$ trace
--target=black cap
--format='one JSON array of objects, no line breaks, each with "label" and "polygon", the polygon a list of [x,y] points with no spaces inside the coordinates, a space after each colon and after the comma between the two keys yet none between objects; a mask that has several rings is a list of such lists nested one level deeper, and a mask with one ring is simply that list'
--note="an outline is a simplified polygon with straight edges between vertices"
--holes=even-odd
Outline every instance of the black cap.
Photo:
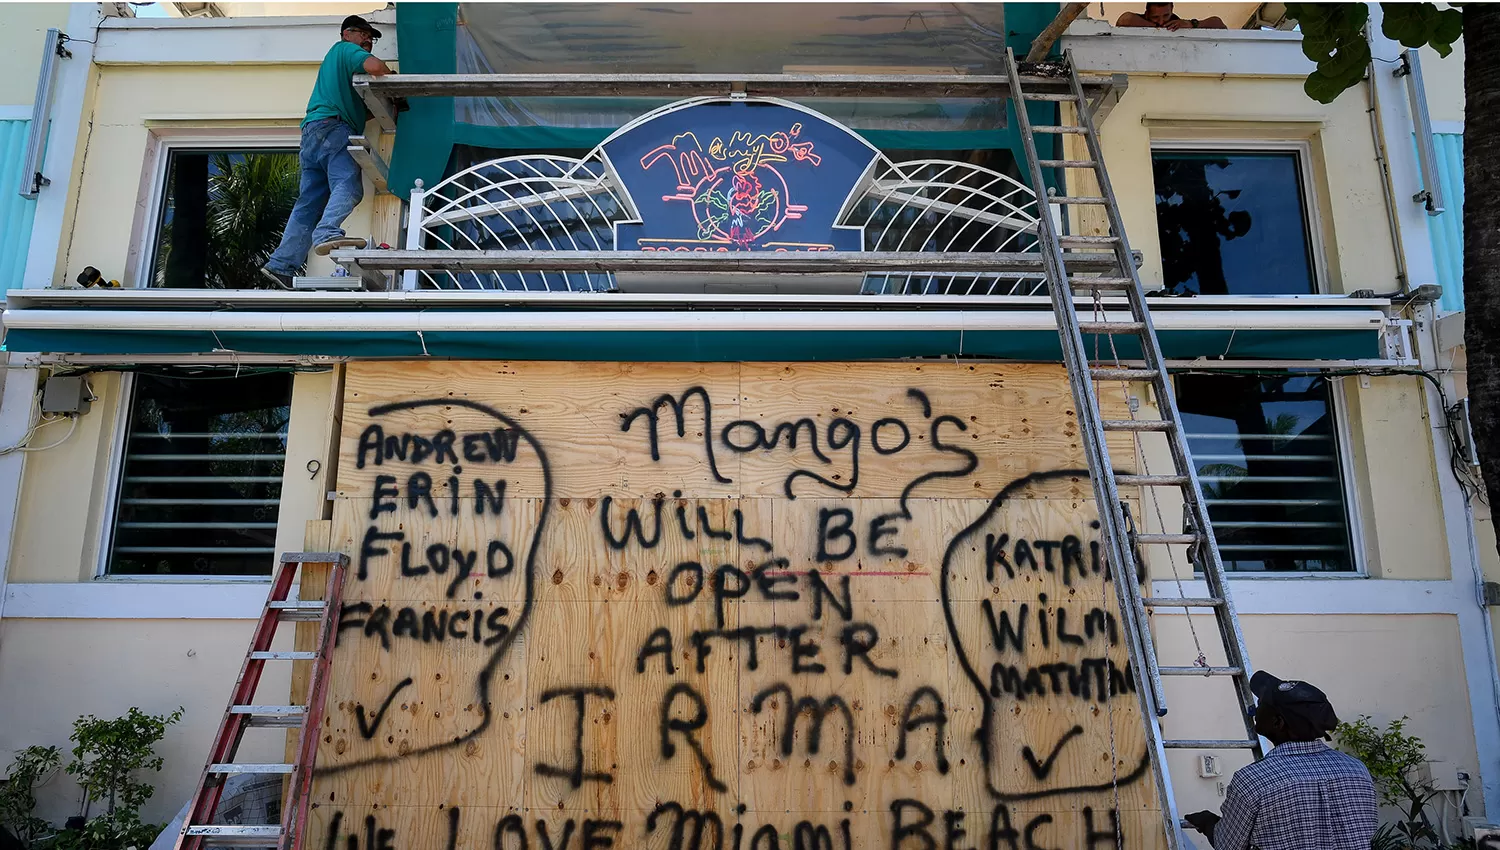
[{"label": "black cap", "polygon": [[372,37],[377,38],[382,37],[382,33],[362,17],[357,15],[350,15],[343,20],[340,30],[355,29],[366,31],[370,33]]},{"label": "black cap", "polygon": [[1260,706],[1272,706],[1286,722],[1289,729],[1298,739],[1326,738],[1340,723],[1325,693],[1311,684],[1296,680],[1282,680],[1264,671],[1258,671],[1251,677],[1250,686]]}]

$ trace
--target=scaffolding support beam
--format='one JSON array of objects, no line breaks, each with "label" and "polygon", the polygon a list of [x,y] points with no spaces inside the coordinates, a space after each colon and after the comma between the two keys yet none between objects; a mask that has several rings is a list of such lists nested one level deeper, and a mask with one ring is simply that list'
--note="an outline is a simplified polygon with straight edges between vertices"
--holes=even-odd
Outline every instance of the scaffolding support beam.
[{"label": "scaffolding support beam", "polygon": [[[816,274],[840,274],[854,272],[929,274],[988,274],[1014,272],[1045,274],[1040,253],[916,252],[871,253],[852,251],[780,252],[695,252],[432,250],[349,249],[332,251],[331,259],[356,271],[491,271],[652,272],[750,272]],[[1101,273],[1118,272],[1113,254],[1101,252],[1075,252],[1067,255],[1068,271],[1075,273]]]},{"label": "scaffolding support beam", "polygon": [[[357,75],[352,82],[383,130],[395,131],[395,98],[428,97],[658,97],[667,99],[738,94],[754,97],[803,98],[874,97],[1009,99],[1010,83],[1004,75],[921,74],[915,75],[788,74],[399,74],[376,77]],[[1039,76],[1024,78],[1029,91],[1067,93],[1066,79]],[[1086,76],[1079,79],[1088,93],[1098,95],[1119,82],[1111,76]]]},{"label": "scaffolding support beam", "polygon": [[377,192],[389,193],[388,180],[389,169],[385,161],[364,135],[356,135],[349,138],[348,152],[362,170],[371,180]]}]

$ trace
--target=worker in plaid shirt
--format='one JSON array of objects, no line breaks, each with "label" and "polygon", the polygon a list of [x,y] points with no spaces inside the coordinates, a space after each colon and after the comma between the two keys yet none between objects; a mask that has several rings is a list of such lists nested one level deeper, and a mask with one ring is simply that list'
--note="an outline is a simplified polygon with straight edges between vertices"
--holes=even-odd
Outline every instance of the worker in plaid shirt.
[{"label": "worker in plaid shirt", "polygon": [[1236,772],[1226,792],[1221,817],[1205,810],[1185,816],[1188,823],[1207,837],[1214,850],[1369,850],[1378,822],[1375,788],[1368,770],[1358,759],[1330,748],[1325,741],[1339,722],[1324,692],[1306,682],[1282,680],[1262,671],[1251,677],[1251,688],[1257,699],[1254,717],[1256,732],[1275,746],[1265,758]]}]

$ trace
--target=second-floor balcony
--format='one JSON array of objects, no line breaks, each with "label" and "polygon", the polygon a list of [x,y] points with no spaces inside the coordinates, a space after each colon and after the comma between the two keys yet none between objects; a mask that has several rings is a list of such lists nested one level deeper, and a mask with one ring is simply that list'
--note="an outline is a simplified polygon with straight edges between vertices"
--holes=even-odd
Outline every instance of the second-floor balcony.
[{"label": "second-floor balcony", "polygon": [[[579,72],[577,64],[495,70],[495,48],[479,38],[451,73],[427,70],[355,82],[373,117],[368,136],[352,142],[376,189],[371,242],[386,245],[316,257],[298,292],[267,292],[257,270],[296,194],[295,150],[271,139],[227,149],[168,135],[145,207],[147,238],[130,291],[14,293],[5,316],[8,349],[66,355],[251,353],[287,355],[637,357],[658,338],[689,358],[742,358],[771,345],[787,357],[976,355],[1038,359],[1056,358],[1044,218],[1062,235],[1058,262],[1074,279],[1119,279],[1129,274],[1109,244],[1100,188],[1078,120],[1081,110],[1102,130],[1128,90],[1125,73],[1082,71],[1074,84],[1056,65],[1022,66],[1012,79],[999,51],[947,55],[920,46],[902,62],[872,46],[858,68],[743,65],[744,73],[720,70],[702,46],[682,72]],[[1146,206],[1154,183],[1157,231],[1128,234],[1155,265],[1144,275],[1168,354],[1182,361],[1410,363],[1410,324],[1400,300],[1335,295],[1318,217],[1316,151],[1305,143],[1241,145],[1152,144],[1147,161],[1127,161],[1125,205]],[[438,149],[445,160],[413,167],[435,108],[468,129]],[[1124,304],[1103,288],[1091,307],[1106,316]],[[475,21],[460,19],[454,39],[474,38]],[[1017,108],[1041,129],[1023,139]]]}]

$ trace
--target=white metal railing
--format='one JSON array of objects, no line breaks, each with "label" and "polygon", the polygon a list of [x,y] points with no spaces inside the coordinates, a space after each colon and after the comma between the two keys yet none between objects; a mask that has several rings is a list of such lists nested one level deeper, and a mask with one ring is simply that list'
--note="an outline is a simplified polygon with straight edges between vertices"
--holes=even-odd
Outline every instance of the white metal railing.
[{"label": "white metal railing", "polygon": [[[544,155],[506,157],[471,166],[428,189],[418,182],[412,193],[406,249],[441,251],[616,251],[614,225],[638,219],[629,198],[608,167],[600,147],[581,159]],[[837,226],[862,228],[866,252],[1034,252],[1040,203],[1032,189],[1007,175],[969,163],[927,159],[898,163],[881,156],[869,178],[860,186]],[[404,289],[460,289],[514,291],[611,291],[617,284],[611,271],[517,269],[416,269],[403,272]],[[877,294],[1034,295],[1045,290],[1039,263],[1035,270],[959,274],[899,269],[864,274],[862,292]]]}]

